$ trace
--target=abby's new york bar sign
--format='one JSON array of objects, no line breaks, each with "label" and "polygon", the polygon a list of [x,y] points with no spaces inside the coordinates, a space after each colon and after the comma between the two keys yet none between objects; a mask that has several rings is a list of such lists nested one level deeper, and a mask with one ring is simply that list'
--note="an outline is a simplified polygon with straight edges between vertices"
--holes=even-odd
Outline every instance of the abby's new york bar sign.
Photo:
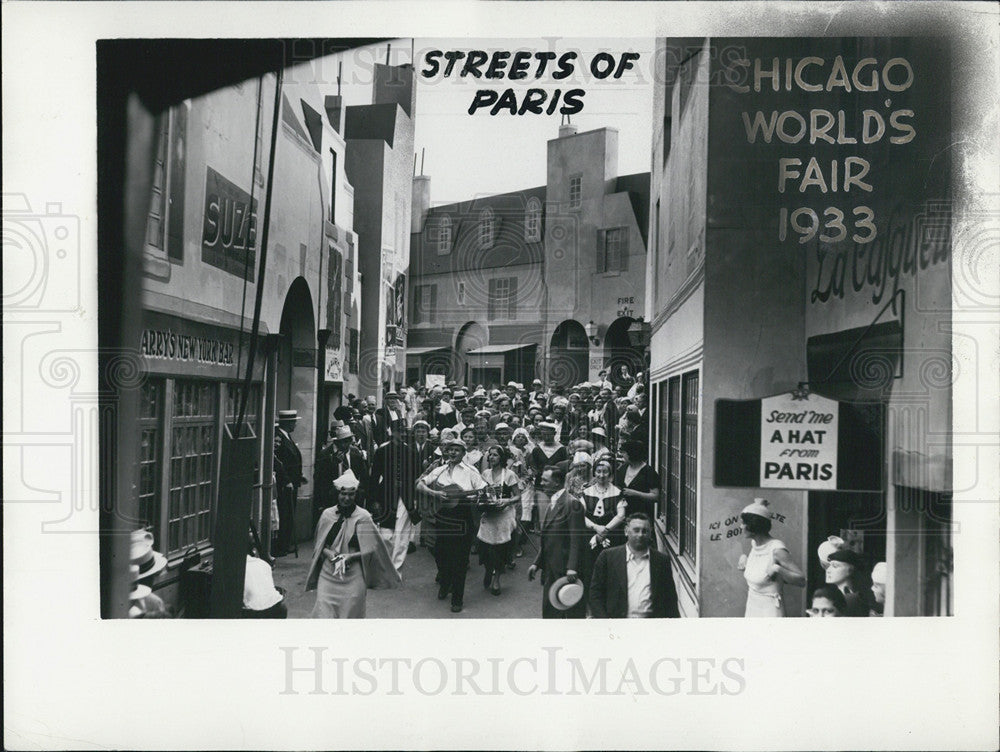
[{"label": "abby's new york bar sign", "polygon": [[716,400],[715,486],[816,490],[879,491],[882,487],[883,432],[882,427],[884,409],[880,404],[840,402],[814,394],[800,395],[787,393],[755,400]]}]

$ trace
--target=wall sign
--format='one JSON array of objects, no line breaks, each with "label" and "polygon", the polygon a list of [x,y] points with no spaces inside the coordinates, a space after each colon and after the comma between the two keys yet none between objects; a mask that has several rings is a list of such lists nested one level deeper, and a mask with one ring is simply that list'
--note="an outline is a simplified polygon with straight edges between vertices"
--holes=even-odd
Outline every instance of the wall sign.
[{"label": "wall sign", "polygon": [[800,399],[790,394],[761,399],[760,488],[801,488],[837,490],[837,443],[839,423],[837,402],[814,394]]},{"label": "wall sign", "polygon": [[[166,314],[145,310],[143,314],[143,328],[138,339],[137,346],[147,372],[154,373],[229,379],[242,378],[245,374],[237,371],[239,366],[245,369],[248,358],[250,338],[249,333],[244,333],[242,357],[240,353],[240,333],[236,330],[197,322]],[[254,380],[262,377],[264,359],[258,356],[254,371]]]},{"label": "wall sign", "polygon": [[202,261],[242,278],[246,272],[246,278],[251,282],[255,280],[257,216],[257,199],[251,200],[250,195],[209,166],[206,170],[206,185],[202,245]]},{"label": "wall sign", "polygon": [[324,377],[327,382],[339,382],[343,381],[343,365],[339,349],[326,348],[325,353],[325,358]]},{"label": "wall sign", "polygon": [[839,402],[814,394],[803,397],[784,394],[756,400],[716,400],[714,486],[719,487],[771,488],[881,492],[884,488],[885,407],[883,403],[857,403]]}]

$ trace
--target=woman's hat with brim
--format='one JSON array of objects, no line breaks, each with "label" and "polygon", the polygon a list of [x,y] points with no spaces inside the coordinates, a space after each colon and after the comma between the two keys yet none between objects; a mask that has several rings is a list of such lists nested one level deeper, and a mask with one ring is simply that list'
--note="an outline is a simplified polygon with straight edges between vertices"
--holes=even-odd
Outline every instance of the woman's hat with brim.
[{"label": "woman's hat with brim", "polygon": [[347,469],[343,474],[333,481],[333,485],[338,491],[345,490],[355,490],[360,486],[360,482],[351,469]]},{"label": "woman's hat with brim", "polygon": [[430,424],[426,420],[420,419],[413,423],[411,428],[414,429],[421,426],[429,430],[430,430]]},{"label": "woman's hat with brim", "polygon": [[859,554],[848,548],[835,550],[830,556],[828,561],[832,562],[836,561],[851,565],[856,569],[863,568],[863,561]]},{"label": "woman's hat with brim", "polygon": [[840,537],[831,535],[817,547],[817,554],[822,567],[825,569],[829,566],[829,558],[832,553],[845,547],[846,545],[845,541]]},{"label": "woman's hat with brim", "polygon": [[584,587],[579,581],[570,583],[567,577],[563,576],[555,581],[551,586],[548,593],[550,604],[555,608],[559,610],[564,611],[569,609],[576,605],[582,600],[584,592]]},{"label": "woman's hat with brim", "polygon": [[343,424],[335,427],[332,440],[337,441],[345,439],[353,439],[354,435],[351,429],[346,425]]},{"label": "woman's hat with brim", "polygon": [[147,530],[141,529],[131,532],[130,557],[130,564],[135,566],[136,570],[134,579],[144,579],[152,576],[163,570],[167,564],[167,560],[164,555],[153,550],[153,534]]},{"label": "woman's hat with brim", "polygon": [[883,561],[881,562],[877,562],[874,567],[871,574],[871,578],[874,584],[878,584],[885,585],[887,580],[887,563]]},{"label": "woman's hat with brim", "polygon": [[151,594],[152,590],[149,586],[139,584],[137,581],[139,577],[139,567],[135,565],[130,565],[130,573],[133,584],[129,596],[129,600],[139,600],[146,597]]},{"label": "woman's hat with brim", "polygon": [[550,430],[554,432],[557,430],[557,426],[553,422],[543,421],[538,424],[539,429],[546,430]]},{"label": "woman's hat with brim", "polygon": [[606,438],[607,434],[604,428],[600,426],[597,426],[590,430],[590,435],[595,435],[600,436]]}]

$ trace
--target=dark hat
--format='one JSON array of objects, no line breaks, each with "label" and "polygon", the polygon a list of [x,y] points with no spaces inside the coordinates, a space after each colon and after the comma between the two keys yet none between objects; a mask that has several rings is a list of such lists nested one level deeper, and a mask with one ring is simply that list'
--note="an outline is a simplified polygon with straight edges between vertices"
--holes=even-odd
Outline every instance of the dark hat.
[{"label": "dark hat", "polygon": [[835,551],[829,555],[829,562],[837,561],[849,564],[856,569],[864,568],[864,564],[861,556],[851,549],[847,548],[843,548]]}]

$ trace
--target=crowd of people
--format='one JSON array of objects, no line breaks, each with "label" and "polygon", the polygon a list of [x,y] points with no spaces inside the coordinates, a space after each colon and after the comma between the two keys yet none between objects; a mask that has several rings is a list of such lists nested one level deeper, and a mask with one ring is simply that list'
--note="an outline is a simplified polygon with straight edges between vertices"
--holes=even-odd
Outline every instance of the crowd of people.
[{"label": "crowd of people", "polygon": [[[678,615],[667,557],[650,555],[653,516],[660,489],[659,475],[646,463],[649,418],[645,387],[640,378],[628,388],[612,385],[602,373],[596,382],[545,390],[537,379],[529,387],[512,381],[501,388],[415,385],[385,394],[383,406],[351,396],[334,414],[328,443],[316,454],[313,496],[316,540],[307,588],[318,590],[314,617],[363,617],[365,588],[398,586],[406,557],[420,545],[432,550],[437,568],[438,600],[450,599],[452,612],[463,611],[466,576],[478,556],[484,588],[497,597],[503,593],[502,580],[530,548],[535,555],[528,574],[543,576],[543,617],[571,618],[618,612],[620,604],[588,602],[595,592],[613,600],[624,594],[630,616]],[[643,587],[634,593],[617,579],[617,569],[597,566],[602,552],[618,549],[644,552]],[[288,493],[295,493],[299,469],[294,465],[278,485]],[[608,581],[590,587],[596,571]],[[376,531],[383,546],[371,543]]]}]

